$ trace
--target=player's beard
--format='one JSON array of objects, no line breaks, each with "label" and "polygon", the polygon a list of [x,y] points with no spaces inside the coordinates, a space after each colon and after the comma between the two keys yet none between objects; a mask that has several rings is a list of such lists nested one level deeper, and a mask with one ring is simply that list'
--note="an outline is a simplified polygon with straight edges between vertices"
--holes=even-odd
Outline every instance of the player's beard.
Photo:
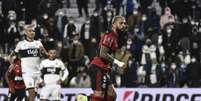
[{"label": "player's beard", "polygon": [[122,34],[126,32],[126,28],[121,28],[123,29],[118,29],[117,32],[118,34]]}]

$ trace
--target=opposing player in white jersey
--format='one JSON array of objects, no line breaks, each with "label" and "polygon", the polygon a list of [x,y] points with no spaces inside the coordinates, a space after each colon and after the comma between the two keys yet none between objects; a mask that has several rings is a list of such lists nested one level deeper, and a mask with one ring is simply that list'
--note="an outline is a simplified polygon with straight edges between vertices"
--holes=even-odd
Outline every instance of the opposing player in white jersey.
[{"label": "opposing player in white jersey", "polygon": [[28,93],[29,98],[28,96],[29,101],[35,101],[36,93],[35,88],[37,87],[36,84],[38,80],[39,82],[40,72],[39,67],[40,61],[40,57],[41,53],[46,54],[48,54],[47,53],[42,44],[40,41],[34,40],[35,35],[34,26],[32,25],[26,25],[24,26],[25,36],[26,34],[25,40],[23,40],[17,43],[15,50],[10,54],[10,58],[9,58],[12,64],[12,60],[11,60],[14,55],[18,55],[21,60],[22,76],[23,77],[26,88],[27,89],[29,94]]},{"label": "opposing player in white jersey", "polygon": [[40,97],[41,101],[47,101],[50,96],[51,95],[54,101],[60,101],[60,94],[61,82],[62,82],[67,78],[68,74],[69,74],[67,69],[62,61],[56,58],[56,51],[55,49],[52,49],[48,50],[48,59],[43,60],[40,65],[42,83],[43,87],[41,90]]}]

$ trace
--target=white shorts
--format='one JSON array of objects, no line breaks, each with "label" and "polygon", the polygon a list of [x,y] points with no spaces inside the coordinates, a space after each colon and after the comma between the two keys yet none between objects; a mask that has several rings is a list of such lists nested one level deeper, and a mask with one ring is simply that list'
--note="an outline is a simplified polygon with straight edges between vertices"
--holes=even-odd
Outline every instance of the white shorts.
[{"label": "white shorts", "polygon": [[38,86],[40,75],[41,74],[34,73],[36,74],[24,73],[22,75],[26,88],[26,89],[33,88],[37,88]]},{"label": "white shorts", "polygon": [[60,92],[61,86],[57,84],[51,84],[53,85],[48,84],[44,86],[41,90],[40,95],[40,99],[49,99],[51,95],[52,100],[60,100],[61,99],[61,95]]}]

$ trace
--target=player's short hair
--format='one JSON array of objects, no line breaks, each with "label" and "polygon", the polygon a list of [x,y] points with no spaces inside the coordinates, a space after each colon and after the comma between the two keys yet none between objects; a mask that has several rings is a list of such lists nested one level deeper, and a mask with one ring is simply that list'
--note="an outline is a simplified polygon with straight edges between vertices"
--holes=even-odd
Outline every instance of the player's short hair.
[{"label": "player's short hair", "polygon": [[124,17],[122,16],[114,16],[112,20],[112,24],[113,24],[119,19],[124,19]]},{"label": "player's short hair", "polygon": [[50,47],[52,48],[48,48],[47,51],[49,52],[51,50],[55,50],[56,51],[57,50],[56,47]]},{"label": "player's short hair", "polygon": [[24,31],[25,30],[29,28],[30,28],[34,29],[34,25],[32,24],[27,24],[23,26]]}]

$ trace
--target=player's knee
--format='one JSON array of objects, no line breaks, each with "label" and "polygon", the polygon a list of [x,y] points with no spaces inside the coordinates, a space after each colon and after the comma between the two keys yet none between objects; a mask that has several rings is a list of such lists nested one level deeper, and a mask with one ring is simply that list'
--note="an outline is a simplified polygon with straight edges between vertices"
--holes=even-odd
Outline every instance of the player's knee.
[{"label": "player's knee", "polygon": [[97,96],[104,96],[104,91],[94,91],[94,94],[92,95]]},{"label": "player's knee", "polygon": [[115,99],[117,95],[114,89],[110,88],[107,90],[108,95],[111,96],[115,97]]},{"label": "player's knee", "polygon": [[114,98],[118,97],[117,96],[116,92],[114,91],[108,91],[108,95],[113,97]]},{"label": "player's knee", "polygon": [[28,92],[29,92],[29,96],[34,97],[36,96],[36,93],[34,89],[29,89]]}]

